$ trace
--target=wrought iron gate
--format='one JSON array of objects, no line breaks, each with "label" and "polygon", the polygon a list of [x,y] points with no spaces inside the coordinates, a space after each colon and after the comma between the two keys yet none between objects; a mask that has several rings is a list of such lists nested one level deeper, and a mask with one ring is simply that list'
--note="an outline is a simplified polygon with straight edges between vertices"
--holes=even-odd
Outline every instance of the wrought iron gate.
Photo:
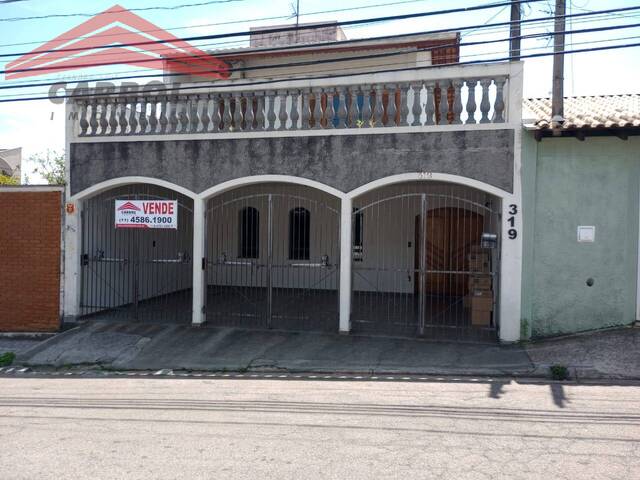
[{"label": "wrought iron gate", "polygon": [[331,331],[338,329],[339,237],[339,208],[330,204],[332,200],[317,199],[302,195],[293,188],[280,187],[257,193],[245,194],[234,192],[210,200],[207,210],[207,275],[208,289],[206,311],[207,322],[211,324],[252,328]]},{"label": "wrought iron gate", "polygon": [[[193,220],[191,200],[170,190],[144,185],[132,185],[112,190],[83,202],[81,213],[82,235],[81,279],[81,315],[104,319],[133,320],[157,322],[182,322],[187,323],[191,321]],[[122,200],[173,199],[178,201],[178,229],[115,229],[114,214],[115,199]]]},{"label": "wrought iron gate", "polygon": [[353,275],[352,330],[359,332],[425,336],[429,338],[478,341],[496,339],[500,245],[499,201],[481,192],[460,187],[446,191],[447,186],[428,190],[424,187],[409,188],[405,191],[390,190],[381,192],[375,197],[354,201],[353,224]]}]

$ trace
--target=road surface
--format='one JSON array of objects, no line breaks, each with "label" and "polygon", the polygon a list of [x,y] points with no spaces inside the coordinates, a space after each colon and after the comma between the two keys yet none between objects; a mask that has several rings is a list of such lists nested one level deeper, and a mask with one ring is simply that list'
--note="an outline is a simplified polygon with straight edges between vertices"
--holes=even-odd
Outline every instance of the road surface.
[{"label": "road surface", "polygon": [[567,384],[538,384],[510,381],[352,381],[179,379],[145,378],[0,378],[0,477],[5,480],[14,479],[325,479],[431,478],[436,479],[640,479],[640,386],[594,386]]}]

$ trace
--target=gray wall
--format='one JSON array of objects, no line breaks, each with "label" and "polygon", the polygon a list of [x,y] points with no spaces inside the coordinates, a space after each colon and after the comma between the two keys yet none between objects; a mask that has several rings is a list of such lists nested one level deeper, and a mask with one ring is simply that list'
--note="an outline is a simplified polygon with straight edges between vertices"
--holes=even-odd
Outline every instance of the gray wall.
[{"label": "gray wall", "polygon": [[[583,142],[573,138],[548,138],[536,143],[530,132],[524,132],[523,139],[523,214],[524,223],[522,337],[556,335],[627,324],[635,321],[636,280],[638,237],[638,208],[640,168],[640,137],[631,137],[626,141],[613,137],[589,137]],[[577,243],[577,229],[579,225],[596,226],[595,243]],[[595,285],[588,287],[585,281],[592,277]]]},{"label": "gray wall", "polygon": [[202,140],[79,143],[71,144],[71,192],[74,194],[92,185],[113,178],[138,175],[157,178],[172,182],[195,192],[200,192],[225,181],[246,176],[268,174],[291,175],[315,180],[343,191],[349,191],[377,179],[396,174],[421,171],[460,175],[481,181],[510,192],[513,186],[513,130],[466,130],[448,132],[359,135],[315,136]]}]

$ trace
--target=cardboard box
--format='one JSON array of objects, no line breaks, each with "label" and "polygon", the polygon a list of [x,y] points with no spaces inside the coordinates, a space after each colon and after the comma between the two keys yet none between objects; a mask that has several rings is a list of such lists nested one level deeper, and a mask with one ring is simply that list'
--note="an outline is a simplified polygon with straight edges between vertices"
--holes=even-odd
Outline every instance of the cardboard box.
[{"label": "cardboard box", "polygon": [[492,290],[492,280],[491,276],[487,275],[471,275],[468,280],[468,286],[469,290],[479,289],[480,290]]},{"label": "cardboard box", "polygon": [[492,311],[493,307],[493,297],[482,297],[472,296],[471,299],[470,307],[472,311]]},{"label": "cardboard box", "polygon": [[486,261],[488,262],[491,256],[487,253],[469,253],[466,258],[470,261]]},{"label": "cardboard box", "polygon": [[472,290],[466,298],[466,303],[463,299],[463,305],[472,310],[483,311],[492,311],[493,305],[493,294],[492,290]]},{"label": "cardboard box", "polygon": [[491,322],[491,311],[473,310],[471,312],[471,324],[475,326],[490,326]]},{"label": "cardboard box", "polygon": [[468,265],[468,267],[469,271],[474,272],[483,272],[481,273],[487,272],[487,274],[490,270],[490,265],[488,260],[484,261],[476,260],[469,260]]}]

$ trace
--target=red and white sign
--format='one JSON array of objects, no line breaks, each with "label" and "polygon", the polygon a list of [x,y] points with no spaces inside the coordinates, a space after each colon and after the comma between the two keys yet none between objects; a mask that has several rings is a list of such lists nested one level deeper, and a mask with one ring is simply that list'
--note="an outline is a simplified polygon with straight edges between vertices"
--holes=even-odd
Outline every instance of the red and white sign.
[{"label": "red and white sign", "polygon": [[178,206],[176,200],[115,200],[115,228],[144,228],[167,229],[177,229],[178,218],[177,214]]}]

